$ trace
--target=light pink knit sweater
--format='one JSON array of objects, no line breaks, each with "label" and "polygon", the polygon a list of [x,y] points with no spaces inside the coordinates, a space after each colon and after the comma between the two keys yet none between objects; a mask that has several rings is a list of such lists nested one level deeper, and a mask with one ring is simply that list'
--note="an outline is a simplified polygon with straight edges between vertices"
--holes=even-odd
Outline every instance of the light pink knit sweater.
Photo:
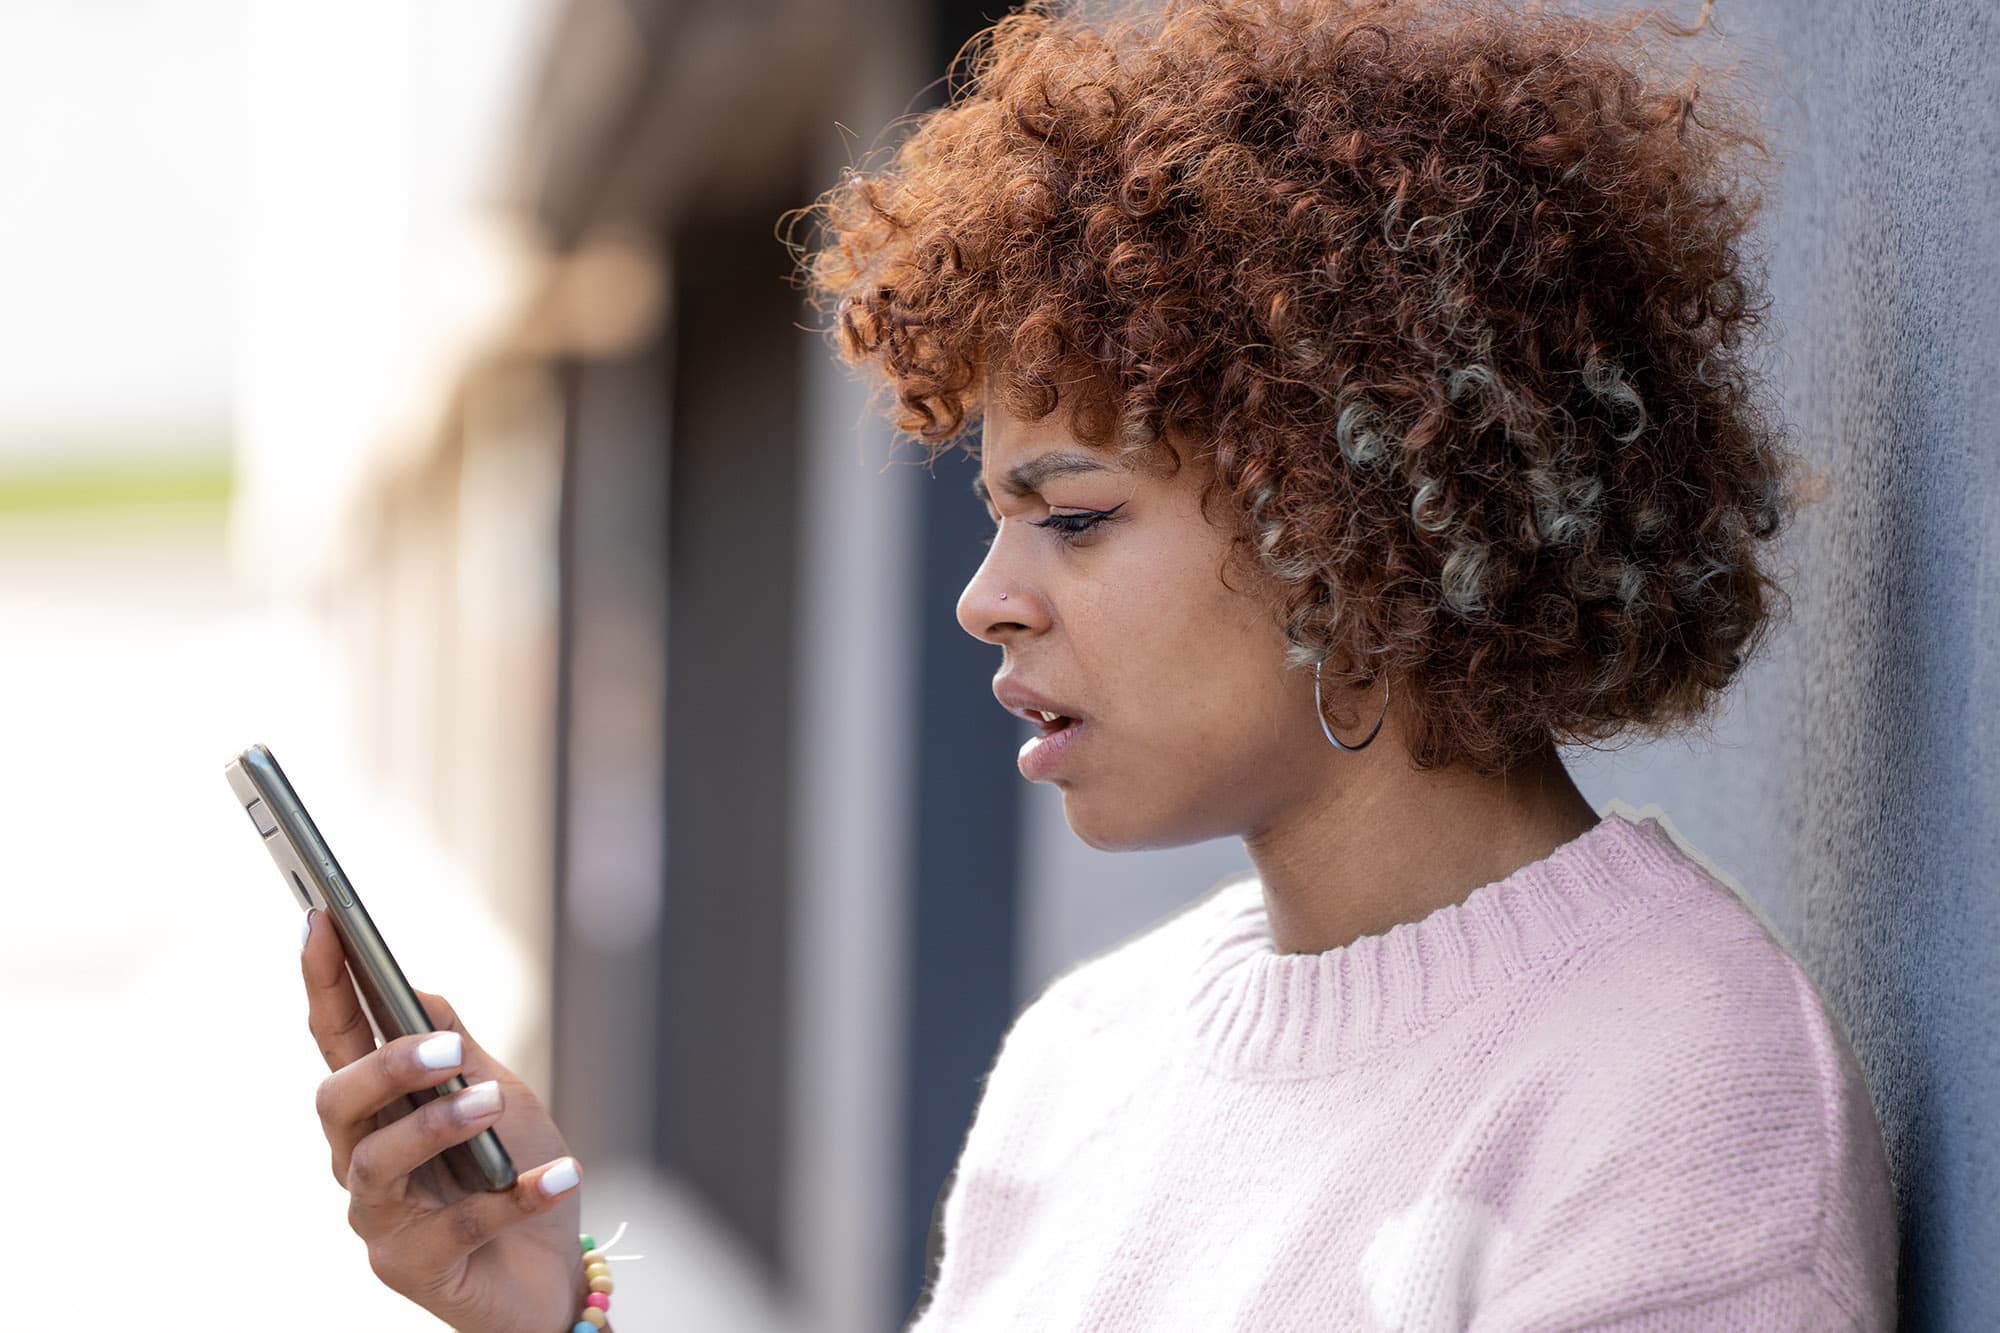
[{"label": "light pink knit sweater", "polygon": [[945,1199],[938,1279],[914,1330],[931,1333],[1001,1330],[1472,1330],[1754,1330],[1758,1333],[1893,1328],[1898,1234],[1885,1149],[1865,1076],[1841,1027],[1797,964],[1732,890],[1681,849],[1659,821],[1611,812],[1589,831],[1452,906],[1322,954],[1275,954],[1255,877],[1230,880],[1177,915],[1062,975],[1016,1017],[991,1069]]}]

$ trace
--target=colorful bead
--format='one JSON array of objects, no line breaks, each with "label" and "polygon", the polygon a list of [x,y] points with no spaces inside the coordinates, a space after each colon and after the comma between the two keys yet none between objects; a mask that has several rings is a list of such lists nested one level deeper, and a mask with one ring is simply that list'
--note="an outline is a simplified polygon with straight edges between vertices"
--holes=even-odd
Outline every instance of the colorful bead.
[{"label": "colorful bead", "polygon": [[579,1244],[583,1255],[589,1294],[571,1333],[593,1333],[606,1327],[608,1322],[609,1297],[614,1288],[607,1257],[599,1250],[595,1238],[586,1232],[579,1235]]}]

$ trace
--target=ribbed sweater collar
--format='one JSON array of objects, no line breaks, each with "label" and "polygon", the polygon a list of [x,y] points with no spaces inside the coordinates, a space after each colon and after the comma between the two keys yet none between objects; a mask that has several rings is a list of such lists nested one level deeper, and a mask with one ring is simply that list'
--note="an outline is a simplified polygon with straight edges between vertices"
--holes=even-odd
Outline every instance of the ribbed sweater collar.
[{"label": "ribbed sweater collar", "polygon": [[1185,1015],[1185,1032],[1197,1061],[1215,1072],[1246,1078],[1293,1078],[1333,1072],[1414,1040],[1465,1007],[1572,949],[1648,895],[1649,889],[1672,883],[1686,859],[1656,819],[1630,820],[1615,812],[1552,852],[1426,916],[1318,954],[1278,954],[1271,939],[1261,883],[1254,875],[1219,890],[1215,923],[1199,940]]}]

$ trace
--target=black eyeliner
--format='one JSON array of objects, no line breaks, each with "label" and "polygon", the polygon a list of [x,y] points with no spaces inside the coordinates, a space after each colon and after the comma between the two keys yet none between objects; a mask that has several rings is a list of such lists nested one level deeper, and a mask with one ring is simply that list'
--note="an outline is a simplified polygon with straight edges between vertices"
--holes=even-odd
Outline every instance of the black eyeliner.
[{"label": "black eyeliner", "polygon": [[[1052,530],[1060,541],[1071,542],[1095,529],[1099,524],[1111,518],[1129,500],[1107,510],[1085,511],[1069,514],[1052,514],[1047,519],[1033,521],[1033,526]],[[1071,528],[1070,523],[1079,523]]]}]

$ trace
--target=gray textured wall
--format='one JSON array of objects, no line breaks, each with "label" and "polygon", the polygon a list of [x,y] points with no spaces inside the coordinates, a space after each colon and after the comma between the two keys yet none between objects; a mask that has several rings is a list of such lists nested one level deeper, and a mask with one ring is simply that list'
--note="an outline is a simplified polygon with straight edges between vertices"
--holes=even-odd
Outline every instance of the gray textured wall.
[{"label": "gray textured wall", "polygon": [[1990,0],[1882,6],[1851,0],[1723,0],[1715,49],[1745,38],[1771,68],[1770,127],[1788,165],[1764,226],[1779,338],[1770,366],[1802,448],[1833,482],[1828,499],[1805,510],[1784,546],[1794,615],[1738,687],[1710,745],[1657,745],[1571,764],[1588,798],[1661,802],[1682,832],[1736,877],[1772,918],[1849,1030],[1876,1092],[1901,1203],[1904,1329],[2000,1329],[2000,938],[2000,451],[2000,25]]},{"label": "gray textured wall", "polygon": [[[2000,965],[2000,439],[2000,22],[1992,0],[1883,5],[1850,0],[1720,0],[1708,34],[1683,45],[1703,63],[1753,62],[1773,146],[1787,162],[1760,232],[1774,300],[1770,381],[1804,453],[1832,482],[1829,496],[1803,512],[1780,548],[1793,615],[1737,683],[1708,740],[1638,744],[1615,753],[1572,752],[1571,769],[1591,804],[1659,805],[1678,832],[1745,891],[1799,958],[1850,1031],[1876,1093],[1901,1201],[1904,1330],[2000,1329]],[[1066,832],[1057,799],[1027,802],[1022,997],[1068,962],[1104,947],[1201,892],[1244,857],[1235,843],[1121,858],[1092,852]],[[1685,22],[1700,8],[1691,0],[1667,8]]]}]

